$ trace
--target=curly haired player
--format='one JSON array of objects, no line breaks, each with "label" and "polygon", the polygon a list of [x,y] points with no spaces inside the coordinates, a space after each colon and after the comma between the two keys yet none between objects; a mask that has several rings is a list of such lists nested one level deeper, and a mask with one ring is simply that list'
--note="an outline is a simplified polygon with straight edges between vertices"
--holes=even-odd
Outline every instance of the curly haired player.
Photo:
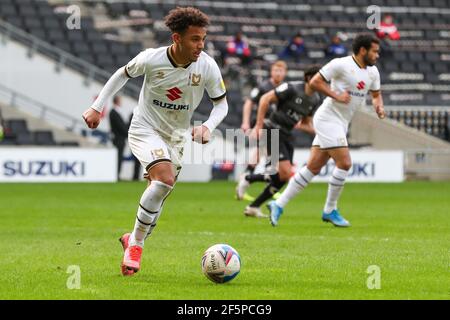
[{"label": "curly haired player", "polygon": [[201,125],[193,128],[191,133],[193,141],[204,143],[208,142],[211,133],[224,118],[228,111],[225,86],[218,66],[214,59],[203,52],[209,18],[197,8],[187,7],[178,7],[169,12],[165,19],[166,26],[171,30],[173,43],[169,46],[144,50],[140,53],[125,66],[118,69],[105,85],[96,101],[82,116],[89,128],[96,128],[100,121],[100,114],[106,101],[125,85],[128,79],[144,75],[144,80],[138,104],[134,111],[128,135],[129,144],[133,153],[144,167],[149,183],[140,200],[133,232],[124,234],[120,239],[125,252],[122,262],[122,275],[131,275],[139,271],[144,241],[152,232],[161,213],[163,204],[173,188],[181,168],[181,158],[183,149],[184,135],[189,128],[192,115],[202,99],[205,88],[214,105],[208,120]]}]

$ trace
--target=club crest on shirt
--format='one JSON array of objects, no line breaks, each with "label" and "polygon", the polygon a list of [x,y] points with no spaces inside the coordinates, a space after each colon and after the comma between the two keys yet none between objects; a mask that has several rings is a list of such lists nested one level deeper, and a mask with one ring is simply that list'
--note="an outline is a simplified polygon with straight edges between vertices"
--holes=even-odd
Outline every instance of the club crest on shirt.
[{"label": "club crest on shirt", "polygon": [[161,147],[160,149],[155,149],[151,151],[152,154],[155,160],[158,159],[165,158],[164,151]]},{"label": "club crest on shirt", "polygon": [[201,79],[201,74],[198,74],[192,73],[191,78],[190,76],[191,80],[191,86],[199,86]]}]

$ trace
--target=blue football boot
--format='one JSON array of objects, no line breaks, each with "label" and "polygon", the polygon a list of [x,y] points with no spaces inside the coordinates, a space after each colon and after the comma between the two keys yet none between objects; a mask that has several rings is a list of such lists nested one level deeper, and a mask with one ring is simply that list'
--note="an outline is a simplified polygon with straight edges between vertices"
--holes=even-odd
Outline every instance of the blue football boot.
[{"label": "blue football boot", "polygon": [[341,227],[348,227],[351,225],[350,224],[347,220],[342,217],[337,209],[336,209],[331,212],[332,213],[326,214],[324,211],[322,215],[322,220],[325,222],[331,222],[334,226]]},{"label": "blue football boot", "polygon": [[279,220],[283,212],[283,208],[282,208],[277,205],[275,201],[270,201],[267,205],[268,210],[269,208],[270,214],[270,221],[272,225],[272,226],[276,226],[278,224],[278,220]]}]

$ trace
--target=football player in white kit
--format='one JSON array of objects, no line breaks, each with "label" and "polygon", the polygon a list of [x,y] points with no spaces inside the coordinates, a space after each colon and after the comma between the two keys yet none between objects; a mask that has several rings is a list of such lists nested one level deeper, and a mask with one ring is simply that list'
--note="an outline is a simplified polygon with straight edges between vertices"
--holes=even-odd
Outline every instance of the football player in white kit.
[{"label": "football player in white kit", "polygon": [[[385,115],[383,101],[380,89],[380,74],[375,64],[379,56],[379,40],[369,34],[359,34],[353,41],[353,55],[334,59],[323,67],[311,80],[311,87],[327,96],[315,114],[313,120],[316,136],[312,144],[311,152],[306,165],[299,170],[290,180],[288,186],[277,200],[271,201],[268,205],[271,214],[270,218],[272,226],[276,226],[286,204],[294,197],[301,192],[328,161],[331,157],[336,164],[329,182],[327,197],[322,216],[322,220],[340,227],[347,227],[351,224],[341,216],[337,208],[337,202],[342,191],[348,172],[352,165],[346,136],[349,124],[356,109],[365,103],[366,95],[370,92],[372,99],[372,103],[379,118],[383,119]],[[331,82],[330,86],[326,82]]]},{"label": "football player in white kit", "polygon": [[163,203],[172,190],[181,167],[181,161],[185,134],[189,127],[192,114],[201,101],[205,88],[214,105],[209,119],[200,126],[194,127],[191,132],[192,140],[201,143],[207,143],[211,133],[224,118],[228,111],[226,91],[220,70],[215,60],[203,52],[209,19],[202,11],[191,7],[179,7],[170,11],[165,18],[165,23],[172,33],[172,45],[167,47],[151,48],[140,53],[125,66],[119,69],[108,81],[93,105],[82,114],[89,128],[96,128],[100,121],[100,114],[106,101],[125,85],[128,79],[144,75],[144,81],[140,94],[138,106],[134,110],[128,136],[129,143],[131,150],[144,167],[149,183],[140,200],[133,232],[124,234],[120,239],[124,250],[124,255],[121,266],[123,275],[131,275],[139,271],[144,241],[152,232],[161,213]]}]

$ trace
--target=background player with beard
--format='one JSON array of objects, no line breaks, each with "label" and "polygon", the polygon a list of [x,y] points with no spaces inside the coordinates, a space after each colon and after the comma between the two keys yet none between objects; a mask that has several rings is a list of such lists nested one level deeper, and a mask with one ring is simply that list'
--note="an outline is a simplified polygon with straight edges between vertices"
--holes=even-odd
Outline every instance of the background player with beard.
[{"label": "background player with beard", "polygon": [[365,104],[367,92],[372,95],[372,103],[379,118],[385,118],[383,99],[380,90],[380,74],[375,64],[378,60],[380,47],[378,39],[369,34],[360,34],[353,41],[353,55],[334,59],[322,68],[319,73],[311,81],[311,86],[317,91],[327,95],[327,97],[317,111],[314,117],[314,125],[316,136],[313,142],[309,159],[305,166],[291,178],[287,188],[277,200],[269,203],[271,214],[271,222],[273,226],[277,225],[285,205],[294,197],[302,191],[327,162],[331,157],[335,163],[335,168],[329,181],[328,192],[322,216],[323,221],[330,222],[339,227],[347,227],[351,224],[341,216],[337,208],[337,203],[344,186],[345,181],[352,164],[347,141],[347,131],[355,110]]}]

